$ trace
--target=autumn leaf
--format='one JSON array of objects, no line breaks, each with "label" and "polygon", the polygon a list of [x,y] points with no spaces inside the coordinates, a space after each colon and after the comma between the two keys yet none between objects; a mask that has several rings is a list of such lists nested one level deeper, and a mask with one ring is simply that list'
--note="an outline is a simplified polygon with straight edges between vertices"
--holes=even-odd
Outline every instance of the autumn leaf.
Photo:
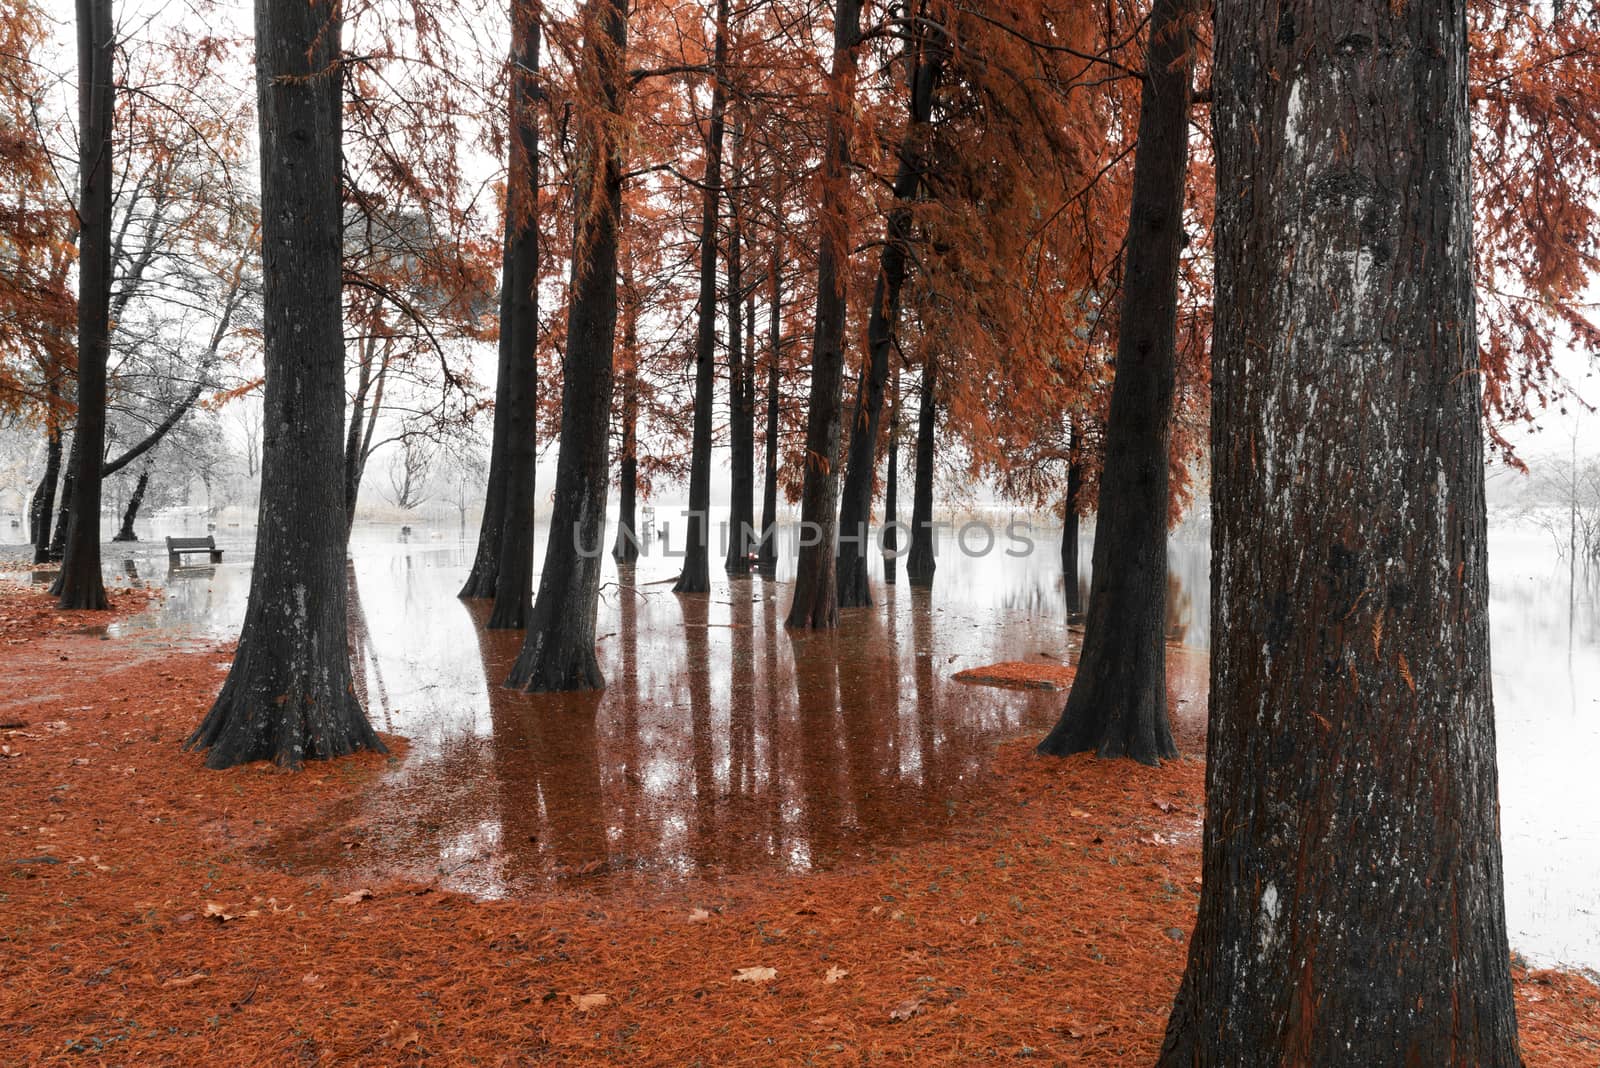
[{"label": "autumn leaf", "polygon": [[776,968],[756,966],[735,969],[733,977],[735,981],[743,982],[762,983],[769,982],[775,979],[777,975]]},{"label": "autumn leaf", "polygon": [[589,993],[585,994],[572,994],[568,997],[579,1012],[585,1013],[597,1010],[608,1006],[611,1000],[608,994],[601,993]]},{"label": "autumn leaf", "polygon": [[259,909],[244,910],[238,907],[229,907],[213,901],[209,901],[205,904],[203,912],[206,917],[217,919],[221,924],[241,919],[253,918],[259,915]]},{"label": "autumn leaf", "polygon": [[334,899],[334,903],[346,905],[354,905],[373,897],[372,890],[365,888],[360,888],[340,897]]},{"label": "autumn leaf", "polygon": [[169,978],[159,984],[162,989],[174,989],[190,987],[208,978],[208,972],[196,972],[187,976]]},{"label": "autumn leaf", "polygon": [[895,1007],[889,1014],[891,1021],[898,1022],[908,1020],[922,1012],[925,1004],[925,999],[917,997],[905,1000]]},{"label": "autumn leaf", "polygon": [[848,970],[837,966],[832,966],[826,972],[823,979],[824,984],[831,985],[836,983],[849,975]]},{"label": "autumn leaf", "polygon": [[702,908],[694,908],[689,913],[687,919],[689,923],[695,924],[708,922],[711,917],[710,911]]}]

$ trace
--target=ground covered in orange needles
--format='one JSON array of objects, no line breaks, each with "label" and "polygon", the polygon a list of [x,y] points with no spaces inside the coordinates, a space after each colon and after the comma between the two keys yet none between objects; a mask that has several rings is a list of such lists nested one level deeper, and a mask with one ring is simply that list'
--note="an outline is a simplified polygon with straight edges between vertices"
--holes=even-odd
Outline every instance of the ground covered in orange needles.
[{"label": "ground covered in orange needles", "polygon": [[[205,1064],[438,1063],[960,1063],[1009,1057],[1098,1065],[1150,1065],[1180,972],[1196,899],[1203,766],[1191,759],[1152,769],[1126,763],[1034,758],[1024,738],[997,750],[995,785],[963,832],[836,871],[804,877],[745,877],[680,885],[648,899],[568,888],[513,902],[482,903],[424,885],[341,885],[268,868],[254,846],[318,818],[405,758],[401,739],[390,756],[359,756],[294,775],[264,766],[209,773],[180,743],[206,710],[227,661],[227,650],[157,653],[97,636],[96,625],[55,614],[38,592],[0,590],[5,689],[0,698],[0,737],[0,1045],[7,1061]],[[1600,989],[1573,975],[1518,971],[1518,1001],[1529,1065],[1600,1064]]]}]

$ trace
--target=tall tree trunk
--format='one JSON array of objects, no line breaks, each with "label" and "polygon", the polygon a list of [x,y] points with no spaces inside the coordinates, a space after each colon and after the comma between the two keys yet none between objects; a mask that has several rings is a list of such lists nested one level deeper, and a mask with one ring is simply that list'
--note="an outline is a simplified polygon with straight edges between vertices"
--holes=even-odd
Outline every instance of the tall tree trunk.
[{"label": "tall tree trunk", "polygon": [[50,591],[66,609],[106,609],[108,605],[103,585],[100,554],[101,468],[105,446],[107,377],[112,273],[111,247],[114,84],[114,35],[111,0],[77,0],[79,79],[79,245],[77,413],[73,447],[74,467],[71,489],[65,502],[70,509],[61,571]]},{"label": "tall tree trunk", "polygon": [[502,343],[510,333],[509,381],[505,394],[507,413],[499,554],[493,583],[494,607],[487,624],[490,629],[522,629],[531,614],[534,536],[537,432],[538,135],[537,120],[541,4],[535,0],[512,0],[513,30],[510,118],[513,135],[508,177],[506,224],[508,248],[502,285]]},{"label": "tall tree trunk", "polygon": [[769,269],[768,360],[766,388],[766,429],[764,447],[764,471],[761,538],[758,553],[758,567],[765,573],[775,572],[778,556],[777,533],[777,482],[780,412],[781,332],[781,295],[780,240],[774,243]]},{"label": "tall tree trunk", "polygon": [[885,481],[885,514],[882,540],[884,580],[887,585],[895,585],[899,544],[898,517],[898,499],[899,432],[901,399],[900,369],[897,363],[892,372],[890,394],[888,401],[890,411],[887,462]]},{"label": "tall tree trunk", "polygon": [[30,504],[30,539],[34,547],[34,563],[43,563],[49,561],[53,514],[55,507],[57,488],[61,477],[63,446],[60,425],[52,416],[47,432],[46,467]]},{"label": "tall tree trunk", "polygon": [[857,65],[855,50],[860,36],[861,0],[834,0],[834,53],[827,85],[829,107],[820,180],[820,237],[811,376],[794,595],[785,625],[792,628],[831,629],[837,625],[838,603],[834,554],[838,514],[838,460],[841,431],[841,400],[844,362],[845,278],[849,253],[848,212],[845,203],[845,165],[849,144],[849,124],[854,106]]},{"label": "tall tree trunk", "polygon": [[[742,229],[738,201],[732,196],[728,197],[729,230],[726,313],[728,322],[730,481],[730,527],[725,569],[730,575],[749,574],[755,548],[753,487],[754,443],[753,409],[744,340],[744,283],[742,265]],[[736,128],[733,153],[733,184],[735,189],[742,187],[744,180],[744,137]]]},{"label": "tall tree trunk", "polygon": [[717,236],[721,184],[721,160],[724,140],[725,82],[729,0],[717,0],[713,60],[713,85],[705,148],[699,257],[699,292],[697,308],[696,366],[687,527],[682,570],[673,590],[680,593],[707,593],[710,587],[708,545],[713,412],[715,381],[717,287],[716,282]]},{"label": "tall tree trunk", "polygon": [[79,462],[79,451],[77,438],[75,434],[67,453],[67,462],[64,468],[58,509],[54,527],[50,534],[46,559],[50,561],[63,560],[69,528]]},{"label": "tall tree trunk", "polygon": [[936,564],[932,511],[934,475],[937,365],[932,355],[925,357],[919,401],[918,429],[914,476],[911,544],[907,560],[907,574],[913,586],[928,587],[932,585]]},{"label": "tall tree trunk", "polygon": [[353,690],[347,643],[347,580],[341,442],[345,360],[341,290],[341,29],[337,5],[328,2],[294,3],[258,0],[255,11],[257,108],[260,130],[265,381],[261,497],[249,599],[233,664],[214,706],[187,742],[187,748],[208,750],[206,766],[219,769],[263,758],[290,767],[363,749],[384,751]]},{"label": "tall tree trunk", "polygon": [[559,691],[603,688],[604,682],[595,652],[595,630],[609,471],[607,462],[617,301],[618,231],[624,178],[620,144],[623,83],[626,77],[627,0],[587,0],[583,10],[584,46],[577,74],[580,90],[594,94],[594,106],[579,135],[568,338],[563,361],[562,417],[550,531],[538,591],[521,651],[506,684],[531,691]]},{"label": "tall tree trunk", "polygon": [[1333,4],[1221,3],[1216,19],[1217,305],[1213,379],[1213,657],[1201,902],[1185,976],[1171,1018],[1161,1064],[1520,1066],[1503,899],[1489,646],[1484,469],[1473,283],[1465,4],[1448,0],[1340,0]]},{"label": "tall tree trunk", "polygon": [[637,361],[638,303],[630,257],[623,269],[624,309],[624,347],[629,359],[622,372],[621,437],[621,456],[619,462],[619,517],[618,528],[612,551],[613,559],[620,564],[635,564],[640,548],[637,533],[637,432],[639,401]]},{"label": "tall tree trunk", "polygon": [[150,475],[150,464],[147,463],[140,474],[133,492],[127,504],[119,531],[112,539],[117,542],[134,542],[138,541],[134,526],[148,486]]},{"label": "tall tree trunk", "polygon": [[1083,469],[1081,457],[1081,432],[1075,420],[1069,428],[1068,463],[1065,500],[1063,505],[1062,566],[1068,612],[1073,615],[1080,613],[1082,608],[1079,584],[1080,517]]},{"label": "tall tree trunk", "polygon": [[912,69],[907,128],[903,134],[893,194],[897,207],[891,210],[868,322],[868,358],[859,379],[842,497],[836,569],[840,607],[858,607],[872,604],[868,575],[869,531],[877,446],[889,366],[889,353],[898,321],[902,287],[907,274],[912,219],[908,203],[916,194],[925,175],[928,127],[934,93],[941,75],[944,59],[940,44],[919,33],[908,49]]},{"label": "tall tree trunk", "polygon": [[1178,755],[1168,724],[1164,636],[1170,421],[1176,370],[1176,317],[1179,259],[1184,242],[1183,215],[1197,0],[1156,0],[1151,14],[1130,211],[1120,325],[1092,559],[1091,590],[1081,654],[1066,706],[1056,726],[1037,748],[1055,756],[1091,749],[1103,757],[1126,756],[1148,764]]}]

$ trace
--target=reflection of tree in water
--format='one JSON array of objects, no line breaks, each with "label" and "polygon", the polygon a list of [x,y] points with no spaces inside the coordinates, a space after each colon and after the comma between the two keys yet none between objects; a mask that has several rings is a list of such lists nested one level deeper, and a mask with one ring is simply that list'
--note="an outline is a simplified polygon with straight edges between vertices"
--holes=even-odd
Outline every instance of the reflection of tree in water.
[{"label": "reflection of tree in water", "polygon": [[549,868],[579,872],[608,859],[596,718],[601,692],[530,695],[502,686],[521,647],[521,632],[486,629],[488,605],[475,603],[471,608],[487,684],[491,726],[492,766],[503,881],[511,886],[548,873]]},{"label": "reflection of tree in water", "polygon": [[377,687],[378,709],[382,714],[385,732],[393,733],[392,711],[379,659],[372,650],[368,622],[360,596],[359,585],[353,560],[347,559],[346,570],[347,596],[347,641],[352,671],[352,682],[362,707],[370,718],[375,711],[369,699],[368,674]]}]

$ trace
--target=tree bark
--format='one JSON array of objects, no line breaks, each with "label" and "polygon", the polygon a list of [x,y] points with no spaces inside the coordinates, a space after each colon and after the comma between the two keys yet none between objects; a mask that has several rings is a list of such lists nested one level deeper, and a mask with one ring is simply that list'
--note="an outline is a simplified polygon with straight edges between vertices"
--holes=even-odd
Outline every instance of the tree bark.
[{"label": "tree bark", "polygon": [[577,77],[580,90],[594,93],[597,114],[585,120],[579,138],[574,198],[575,215],[567,342],[563,362],[562,415],[551,525],[538,589],[523,647],[506,685],[531,691],[561,691],[603,688],[604,682],[595,652],[595,629],[609,472],[607,462],[617,301],[618,232],[624,177],[619,143],[627,29],[627,0],[588,0],[582,11],[586,29]]},{"label": "tree bark", "polygon": [[218,769],[260,759],[297,769],[306,759],[329,759],[363,749],[384,751],[353,690],[347,643],[346,536],[341,472],[345,358],[342,309],[340,19],[336,5],[258,0],[255,13],[257,90],[261,167],[264,355],[265,373],[261,498],[249,600],[233,664],[215,704],[185,746],[207,751],[206,766]]},{"label": "tree bark", "polygon": [[101,467],[105,445],[112,269],[111,252],[114,83],[114,33],[111,0],[76,0],[79,70],[79,247],[77,408],[71,488],[62,502],[70,511],[60,573],[50,589],[64,609],[107,609],[100,555]]},{"label": "tree bark", "polygon": [[889,352],[898,323],[902,287],[907,275],[912,220],[908,202],[918,193],[926,168],[927,127],[944,60],[940,45],[919,33],[908,49],[912,69],[907,127],[902,137],[893,194],[897,206],[890,212],[868,322],[868,359],[859,377],[842,498],[836,566],[840,608],[872,605],[868,573],[872,492],[876,469],[876,453],[889,366]]},{"label": "tree bark", "polygon": [[936,567],[933,521],[932,517],[935,445],[937,364],[931,355],[925,357],[919,401],[918,430],[914,476],[911,544],[907,560],[907,575],[914,587],[931,587]]},{"label": "tree bark", "polygon": [[1080,455],[1081,433],[1075,421],[1069,429],[1068,464],[1065,499],[1063,506],[1062,565],[1067,606],[1070,615],[1077,615],[1082,609],[1079,581],[1080,517],[1083,468]]},{"label": "tree bark", "polygon": [[1065,710],[1037,751],[1054,756],[1090,750],[1105,758],[1126,756],[1150,765],[1177,755],[1167,715],[1164,635],[1170,422],[1176,371],[1176,314],[1179,259],[1184,242],[1183,208],[1197,0],[1156,0],[1151,14],[1130,211],[1120,325],[1093,552],[1091,586],[1083,646]]},{"label": "tree bark", "polygon": [[637,342],[638,306],[631,259],[623,267],[624,307],[624,349],[629,355],[629,361],[622,371],[621,438],[621,456],[619,462],[619,524],[612,550],[613,559],[619,564],[635,564],[639,555],[640,547],[637,534],[637,432],[639,401],[637,359]]},{"label": "tree bark", "polygon": [[117,542],[134,542],[138,541],[134,526],[147,489],[150,475],[150,469],[148,463],[138,479],[134,490],[128,502],[119,531],[112,539]]},{"label": "tree bark", "polygon": [[45,471],[36,489],[30,504],[30,539],[34,546],[34,563],[43,563],[49,561],[53,514],[58,483],[61,477],[63,446],[60,425],[52,419],[48,429]]},{"label": "tree bark", "polygon": [[899,435],[901,394],[900,385],[900,370],[897,364],[892,372],[889,402],[890,411],[885,489],[885,513],[882,539],[884,580],[888,586],[896,583],[897,556],[899,544],[897,493],[898,489]]},{"label": "tree bark", "polygon": [[1325,4],[1227,3],[1218,5],[1214,80],[1217,159],[1217,309],[1213,370],[1213,655],[1202,895],[1186,973],[1170,1021],[1161,1064],[1520,1066],[1503,901],[1489,645],[1483,450],[1473,283],[1465,4],[1448,0],[1341,0]]},{"label": "tree bark", "polygon": [[821,171],[820,233],[811,376],[794,595],[785,625],[790,628],[831,629],[837,625],[838,606],[835,552],[838,512],[838,458],[840,441],[845,319],[845,274],[849,252],[847,208],[844,201],[850,118],[854,106],[857,65],[855,50],[860,36],[861,0],[834,0],[834,55],[827,83],[829,106]]},{"label": "tree bark", "polygon": [[75,434],[67,453],[67,461],[65,465],[54,528],[51,532],[46,559],[50,561],[63,560],[70,523],[71,507],[75,493],[76,475],[79,463],[79,452],[77,439]]},{"label": "tree bark", "polygon": [[[730,575],[749,574],[755,548],[753,487],[754,445],[753,395],[746,360],[743,329],[744,289],[742,254],[742,227],[738,203],[731,195],[728,199],[729,229],[726,312],[728,323],[730,482],[730,525],[725,570]],[[744,138],[736,128],[733,153],[733,183],[736,190],[744,184]]]},{"label": "tree bark", "polygon": [[781,243],[775,242],[769,267],[768,356],[766,391],[766,429],[764,447],[764,471],[761,538],[758,553],[758,567],[764,574],[776,571],[778,552],[776,527],[778,458],[780,413],[781,331],[781,270],[779,260]]},{"label": "tree bark", "polygon": [[724,140],[725,82],[729,0],[718,0],[713,55],[713,84],[705,148],[699,257],[699,284],[695,386],[687,526],[682,570],[673,590],[679,593],[702,593],[710,590],[708,542],[713,414],[715,379],[717,292],[716,275],[718,217],[721,194],[721,160]]},{"label": "tree bark", "polygon": [[504,398],[508,407],[504,448],[501,531],[493,585],[494,607],[487,624],[490,629],[524,629],[531,614],[537,458],[538,174],[539,152],[537,118],[541,4],[534,0],[512,0],[513,34],[510,117],[512,131],[506,218],[507,250],[502,286],[502,343],[510,343],[509,380]]}]

